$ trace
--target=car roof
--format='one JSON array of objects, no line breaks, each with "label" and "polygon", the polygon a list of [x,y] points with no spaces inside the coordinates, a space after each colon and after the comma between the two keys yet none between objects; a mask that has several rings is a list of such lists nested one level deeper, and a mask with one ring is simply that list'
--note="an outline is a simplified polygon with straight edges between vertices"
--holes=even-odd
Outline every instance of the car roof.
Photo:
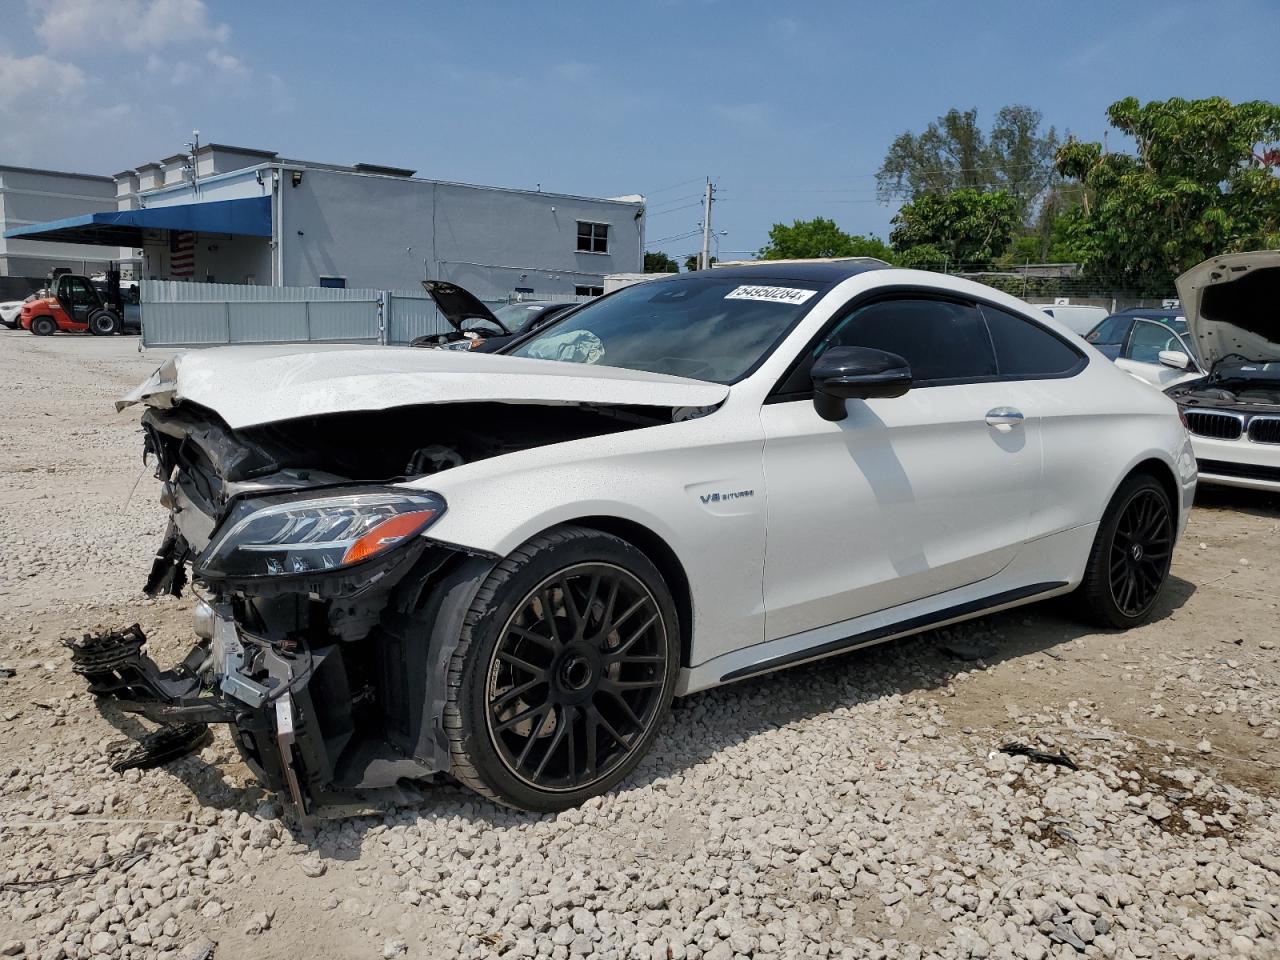
[{"label": "car roof", "polygon": [[1170,317],[1170,318],[1184,316],[1185,312],[1181,309],[1155,308],[1132,307],[1118,312],[1113,315],[1124,316],[1149,317],[1155,316]]},{"label": "car roof", "polygon": [[[841,281],[872,270],[887,269],[889,265],[871,258],[854,260],[814,261],[763,261],[756,263],[713,268],[698,273],[719,278],[751,280],[782,279],[829,284]],[[679,274],[667,280],[688,276],[691,274]]]}]

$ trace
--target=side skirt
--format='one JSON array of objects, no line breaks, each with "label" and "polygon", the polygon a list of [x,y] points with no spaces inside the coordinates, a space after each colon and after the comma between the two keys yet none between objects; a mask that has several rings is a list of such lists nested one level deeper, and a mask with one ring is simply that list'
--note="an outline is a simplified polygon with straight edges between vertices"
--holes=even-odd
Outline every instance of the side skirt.
[{"label": "side skirt", "polygon": [[1066,593],[1072,586],[1067,580],[1053,580],[1029,584],[966,600],[900,620],[878,623],[856,633],[767,657],[724,672],[717,679],[715,674],[707,676],[708,668],[715,669],[710,663],[697,668],[704,673],[701,677],[691,676],[687,669],[677,696],[753,677],[853,650],[953,623],[1058,594]]},{"label": "side skirt", "polygon": [[930,613],[883,625],[848,637],[781,655],[730,671],[720,677],[720,683],[728,683],[901,636],[916,633],[957,620],[976,616],[982,613],[1060,591],[1069,585],[1065,580],[1032,584],[938,610]]}]

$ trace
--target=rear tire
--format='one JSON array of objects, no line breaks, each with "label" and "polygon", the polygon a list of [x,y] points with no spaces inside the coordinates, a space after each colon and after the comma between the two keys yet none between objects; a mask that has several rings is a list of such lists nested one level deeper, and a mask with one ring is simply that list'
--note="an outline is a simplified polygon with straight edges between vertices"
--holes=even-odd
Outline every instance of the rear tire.
[{"label": "rear tire", "polygon": [[94,312],[88,319],[89,333],[98,336],[107,336],[119,333],[121,328],[121,321],[113,312],[104,309]]},{"label": "rear tire", "polygon": [[1168,495],[1160,483],[1148,474],[1134,474],[1124,480],[1110,502],[1097,531],[1083,580],[1077,592],[1089,620],[1102,626],[1121,629],[1137,626],[1149,620],[1169,572],[1175,533],[1174,514]]},{"label": "rear tire", "polygon": [[485,796],[515,808],[541,812],[564,810],[611,789],[627,776],[647,752],[670,705],[679,663],[679,622],[671,595],[657,568],[639,549],[617,537],[568,525],[542,534],[523,544],[494,569],[476,594],[449,666],[444,720],[455,778]]},{"label": "rear tire", "polygon": [[45,316],[33,318],[30,328],[31,333],[37,336],[52,336],[58,329],[56,322],[51,317]]}]

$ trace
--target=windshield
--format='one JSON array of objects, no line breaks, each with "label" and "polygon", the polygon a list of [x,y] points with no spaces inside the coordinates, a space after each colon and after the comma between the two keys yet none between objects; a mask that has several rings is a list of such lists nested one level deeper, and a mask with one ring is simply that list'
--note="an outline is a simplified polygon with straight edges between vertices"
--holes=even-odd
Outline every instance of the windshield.
[{"label": "windshield", "polygon": [[584,306],[544,328],[509,352],[517,356],[620,367],[730,384],[742,378],[764,359],[807,309],[818,301],[819,284],[771,278],[745,284],[740,278],[703,276],[639,283]]},{"label": "windshield", "polygon": [[517,331],[521,326],[534,316],[548,304],[542,303],[516,302],[507,304],[491,309],[495,317],[506,327],[513,332]]}]

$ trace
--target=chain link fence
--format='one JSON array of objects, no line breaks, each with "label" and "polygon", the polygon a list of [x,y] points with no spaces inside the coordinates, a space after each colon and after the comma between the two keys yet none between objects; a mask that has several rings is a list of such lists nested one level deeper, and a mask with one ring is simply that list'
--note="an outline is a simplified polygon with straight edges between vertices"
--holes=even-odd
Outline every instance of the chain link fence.
[{"label": "chain link fence", "polygon": [[[1015,266],[984,263],[951,263],[942,265],[939,272],[976,281],[1006,292],[1030,303],[1051,305],[1064,299],[1073,305],[1098,306],[1113,312],[1133,307],[1157,308],[1178,297],[1173,284],[1157,278],[1139,279],[1083,271],[1078,264],[1027,264]],[[1167,286],[1167,292],[1156,294],[1150,292]]]}]

